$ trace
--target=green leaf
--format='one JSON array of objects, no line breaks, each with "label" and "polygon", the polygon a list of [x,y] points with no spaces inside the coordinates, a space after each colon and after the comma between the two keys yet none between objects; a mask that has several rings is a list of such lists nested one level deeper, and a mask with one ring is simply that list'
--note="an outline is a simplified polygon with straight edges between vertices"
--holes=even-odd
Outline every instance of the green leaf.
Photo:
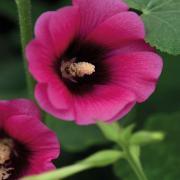
[{"label": "green leaf", "polygon": [[[145,171],[149,179],[156,180],[162,179],[165,180],[170,180],[179,179],[180,173],[178,167],[180,167],[180,159],[177,157],[180,157],[180,153],[179,134],[179,126],[180,114],[178,111],[177,113],[167,114],[159,114],[155,115],[148,120],[146,124],[146,129],[149,131],[161,131],[165,132],[166,136],[165,140],[155,145],[144,146],[142,149],[141,153],[141,157]],[[124,161],[119,161],[114,167],[115,172],[118,177],[123,178],[123,180],[134,180],[134,174],[133,174],[129,171],[129,167],[127,163]]]},{"label": "green leaf", "polygon": [[149,1],[150,0],[123,0],[128,3],[129,7],[130,7],[134,9],[141,10],[145,8]]},{"label": "green leaf", "polygon": [[81,126],[77,125],[73,122],[68,122],[60,120],[58,120],[48,115],[46,119],[46,122],[49,127],[54,131],[55,131],[60,140],[62,148],[67,151],[72,152],[76,152],[81,151],[90,147],[94,145],[101,145],[105,143],[107,143],[107,141],[101,133],[97,126],[95,125],[85,126]]},{"label": "green leaf", "polygon": [[143,131],[139,131],[135,133],[134,133],[131,138],[130,140],[130,144],[141,145],[145,145],[151,143],[162,141],[164,138],[164,134],[165,133],[161,132],[156,131],[158,132]]},{"label": "green leaf", "polygon": [[142,18],[145,24],[147,34],[146,39],[151,45],[162,51],[166,52],[170,54],[176,55],[180,54],[180,40],[179,36],[180,32],[180,4],[179,0],[126,0],[126,1],[132,8],[140,10],[142,13]]}]

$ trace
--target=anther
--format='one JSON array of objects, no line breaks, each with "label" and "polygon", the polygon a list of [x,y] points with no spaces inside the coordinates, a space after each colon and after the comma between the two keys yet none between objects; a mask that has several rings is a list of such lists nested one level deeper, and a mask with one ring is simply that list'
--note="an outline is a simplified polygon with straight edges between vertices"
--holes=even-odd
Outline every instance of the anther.
[{"label": "anther", "polygon": [[64,61],[62,62],[61,69],[62,76],[67,79],[69,79],[73,81],[76,81],[72,78],[78,77],[80,78],[85,76],[86,75],[92,75],[95,71],[95,66],[93,64],[86,62],[77,62],[76,64],[75,59],[74,57],[71,61],[64,62]]},{"label": "anther", "polygon": [[12,150],[13,146],[13,141],[9,139],[4,139],[0,140],[0,164],[4,164],[6,161],[10,160]]},{"label": "anther", "polygon": [[94,73],[95,71],[95,67],[94,65],[87,62],[77,62],[79,63],[74,63],[70,64],[69,68],[68,70],[70,74],[74,77],[82,77],[86,75],[90,75]]}]

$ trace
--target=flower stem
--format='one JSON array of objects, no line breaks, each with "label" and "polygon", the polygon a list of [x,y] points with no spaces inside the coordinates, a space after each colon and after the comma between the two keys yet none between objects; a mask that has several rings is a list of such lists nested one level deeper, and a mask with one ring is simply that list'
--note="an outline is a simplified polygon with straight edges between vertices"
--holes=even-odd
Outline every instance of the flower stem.
[{"label": "flower stem", "polygon": [[32,38],[32,30],[31,13],[31,1],[29,0],[15,0],[15,1],[17,5],[18,12],[19,18],[20,29],[21,41],[23,55],[26,78],[28,93],[29,98],[34,99],[33,93],[34,85],[34,81],[30,74],[28,73],[27,62],[26,58],[25,57],[25,48],[27,44]]},{"label": "flower stem", "polygon": [[67,166],[59,169],[41,174],[36,176],[26,177],[20,180],[53,180],[64,179],[75,174],[83,171],[86,170],[94,168],[99,168],[107,166],[112,164],[119,160],[120,158],[124,158],[124,154],[121,151],[112,149],[107,149],[109,150],[105,150],[97,152],[82,160],[72,165]]},{"label": "flower stem", "polygon": [[122,144],[121,146],[126,155],[125,156],[129,164],[139,180],[148,180],[144,172],[140,162],[137,162],[132,155],[128,147],[122,147]]},{"label": "flower stem", "polygon": [[39,176],[35,176],[27,177],[20,180],[55,180],[64,179],[79,172],[83,171],[90,168],[88,167],[90,166],[85,166],[81,164],[77,164],[79,163],[75,164],[59,169],[55,171],[47,172],[43,174],[37,175]]},{"label": "flower stem", "polygon": [[[122,150],[124,154],[124,158],[126,159],[139,180],[148,180],[143,170],[139,157],[139,151],[137,154],[134,147],[129,143],[128,144],[130,137],[131,131],[133,127],[134,126],[130,126],[126,128],[121,127],[119,123],[115,122],[116,123],[109,124],[101,123],[97,123],[97,125],[100,129],[104,135],[108,140],[112,141],[118,145]],[[129,134],[128,136],[124,134]],[[134,150],[132,149],[134,148]],[[138,147],[139,149],[139,146]]]}]

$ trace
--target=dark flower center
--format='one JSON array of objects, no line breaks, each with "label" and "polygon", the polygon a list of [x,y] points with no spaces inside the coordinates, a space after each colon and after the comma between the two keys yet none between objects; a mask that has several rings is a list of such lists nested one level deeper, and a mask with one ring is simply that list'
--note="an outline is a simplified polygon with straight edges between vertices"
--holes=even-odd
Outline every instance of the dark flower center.
[{"label": "dark flower center", "polygon": [[69,47],[63,55],[59,58],[57,60],[55,64],[55,68],[60,77],[64,82],[68,88],[71,92],[78,95],[82,95],[88,92],[93,90],[94,86],[100,84],[107,84],[110,79],[110,77],[107,65],[105,64],[104,60],[107,56],[107,55],[110,50],[107,48],[94,43],[88,41],[84,41],[80,39],[75,39],[70,45]]},{"label": "dark flower center", "polygon": [[27,168],[28,164],[28,160],[29,152],[28,152],[26,147],[17,141],[13,139],[9,136],[2,130],[0,130],[0,180],[14,180],[20,177],[21,177],[21,173]]}]

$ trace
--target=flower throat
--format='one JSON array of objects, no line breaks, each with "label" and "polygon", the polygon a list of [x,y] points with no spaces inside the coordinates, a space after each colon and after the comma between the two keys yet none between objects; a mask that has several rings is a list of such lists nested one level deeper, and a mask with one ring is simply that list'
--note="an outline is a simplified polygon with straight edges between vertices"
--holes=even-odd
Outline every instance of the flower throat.
[{"label": "flower throat", "polygon": [[54,69],[71,93],[78,95],[83,95],[91,91],[93,91],[94,86],[97,85],[103,85],[109,82],[110,80],[110,74],[107,66],[105,62],[104,61],[106,58],[109,51],[110,50],[105,47],[89,41],[85,41],[79,38],[75,38],[70,44],[69,46],[62,56],[60,56],[54,64]]}]

